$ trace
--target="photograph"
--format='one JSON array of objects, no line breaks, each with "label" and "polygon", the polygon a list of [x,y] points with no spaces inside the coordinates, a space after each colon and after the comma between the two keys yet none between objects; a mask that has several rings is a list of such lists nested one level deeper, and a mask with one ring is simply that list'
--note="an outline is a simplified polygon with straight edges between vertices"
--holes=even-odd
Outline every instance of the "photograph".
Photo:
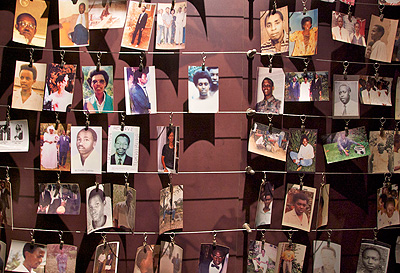
[{"label": "photograph", "polygon": [[297,228],[306,231],[310,233],[315,200],[316,190],[317,189],[310,187],[304,185],[300,191],[300,185],[296,184],[288,184],[287,188],[287,192],[285,200],[284,212],[282,221],[282,225]]},{"label": "photograph", "polygon": [[150,245],[146,243],[144,245],[137,248],[135,259],[134,273],[156,272],[157,272],[159,259],[160,245]]},{"label": "photograph", "polygon": [[[102,166],[102,147],[101,143],[102,139],[102,126],[94,126],[86,128],[85,126],[71,126],[71,173],[101,174]],[[97,142],[98,138],[100,140]]]},{"label": "photograph", "polygon": [[187,5],[186,1],[184,2],[176,2],[173,9],[171,9],[171,3],[158,3],[157,10],[156,40],[156,49],[174,50],[185,49],[185,35],[186,25]]},{"label": "photograph", "polygon": [[317,215],[316,227],[317,229],[328,224],[329,208],[329,200],[330,184],[326,184],[322,186],[321,185],[319,192],[318,206]]},{"label": "photograph", "polygon": [[215,269],[220,273],[227,273],[228,264],[229,256],[229,248],[225,246],[202,243],[201,246],[199,262],[199,273],[211,273],[216,272]]},{"label": "photograph", "polygon": [[89,111],[89,113],[110,113],[114,111],[113,102],[113,98],[114,94],[113,87],[113,66],[102,66],[98,70],[96,66],[82,66],[82,71],[84,79],[82,84],[83,100],[83,109]]},{"label": "photograph", "polygon": [[366,239],[362,239],[359,255],[357,269],[356,273],[368,273],[383,272],[387,272],[387,268],[389,260],[390,246],[389,244],[384,243],[377,241]]},{"label": "photograph", "polygon": [[378,0],[379,4],[385,5],[389,5],[393,6],[400,5],[400,1],[398,0],[379,0],[379,2]]},{"label": "photograph", "polygon": [[365,32],[366,20],[358,17],[351,16],[349,21],[349,14],[339,13],[341,12],[332,11],[332,22],[331,26],[332,34],[332,39],[335,40],[346,43],[349,43],[361,46],[366,46],[365,37]]},{"label": "photograph", "polygon": [[15,74],[11,108],[39,111],[42,111],[46,72],[46,64],[40,63],[34,63],[30,66],[29,62],[16,61]]},{"label": "photograph", "polygon": [[89,234],[95,231],[102,229],[113,227],[112,211],[111,188],[111,184],[98,184],[98,185],[90,187],[86,189],[86,196],[87,228],[87,233]]},{"label": "photograph", "polygon": [[150,43],[155,15],[157,4],[141,3],[140,5],[138,1],[129,1],[129,5],[126,17],[125,25],[122,37],[121,47],[147,51]]},{"label": "photograph", "polygon": [[165,232],[172,230],[179,229],[183,229],[183,185],[172,185],[169,187],[163,188],[160,192],[160,200],[159,223],[159,234],[163,234]]},{"label": "photograph", "polygon": [[288,172],[315,172],[316,161],[317,135],[317,129],[305,129],[304,131],[301,129],[295,129],[291,128],[289,131],[289,143],[287,153],[286,168]]},{"label": "photograph", "polygon": [[161,241],[161,244],[159,272],[168,273],[181,273],[182,271],[183,254],[183,250],[181,247],[174,243],[163,241]]},{"label": "photograph", "polygon": [[45,270],[46,273],[75,273],[76,264],[77,252],[77,247],[72,245],[63,244],[62,249],[59,244],[48,244],[47,247],[46,265]]},{"label": "photograph", "polygon": [[400,120],[400,77],[398,77],[397,80],[396,88],[395,93],[396,93],[395,98],[395,120]]},{"label": "photograph", "polygon": [[394,135],[393,154],[393,172],[396,173],[400,173],[400,136],[398,132],[395,132]]},{"label": "photograph", "polygon": [[120,125],[110,125],[108,133],[108,142],[107,165],[107,172],[118,173],[138,173],[139,144],[139,139],[140,127],[132,126],[124,126],[123,132]]},{"label": "photograph", "polygon": [[359,78],[358,85],[360,93],[360,100],[362,104],[388,106],[392,106],[391,97],[391,91],[393,78],[369,76],[365,75],[360,75]]},{"label": "photograph", "polygon": [[[392,62],[399,62],[400,60],[400,25],[399,23],[396,33],[395,37],[394,50],[393,48]],[[399,3],[400,5],[400,0]]]},{"label": "photograph", "polygon": [[340,0],[340,2],[353,6],[354,6],[355,2],[355,0]]},{"label": "photograph", "polygon": [[5,243],[1,241],[0,242],[0,272],[3,273],[5,268],[5,262],[6,260],[5,261],[7,251],[7,247],[6,243]]},{"label": "photograph", "polygon": [[391,62],[398,24],[398,20],[389,19],[385,18],[381,21],[379,16],[371,15],[366,51],[365,52],[365,57],[372,60],[390,63]]},{"label": "photograph", "polygon": [[313,272],[316,273],[335,272],[340,273],[341,251],[341,245],[331,242],[315,240],[314,239],[313,244],[314,261],[313,268]]},{"label": "photograph", "polygon": [[359,109],[359,102],[358,95],[359,97],[358,86],[358,81],[344,81],[334,80],[333,87],[333,114],[334,118],[359,118],[360,114]]},{"label": "photograph", "polygon": [[13,220],[12,199],[12,188],[9,179],[4,180],[2,178],[0,181],[0,224],[5,225],[7,225],[13,227]]},{"label": "photograph", "polygon": [[48,14],[45,13],[48,8],[50,1],[35,0],[25,1],[16,0],[15,11],[14,23],[13,28],[13,37],[12,41],[23,44],[41,47],[45,47],[46,43],[47,28],[48,20]]},{"label": "photograph", "polygon": [[368,173],[392,173],[394,170],[394,135],[393,131],[369,131],[369,138],[370,154],[368,158]]},{"label": "photograph", "polygon": [[126,185],[115,185],[114,183],[113,188],[113,224],[114,228],[118,228],[124,231],[134,231],[135,227],[136,198],[136,190],[133,188]]},{"label": "photograph", "polygon": [[100,0],[92,0],[89,11],[89,29],[104,29],[123,28],[124,26],[126,16],[127,2],[126,0],[106,0],[108,1]]},{"label": "photograph", "polygon": [[255,111],[268,114],[283,114],[284,104],[285,75],[282,68],[272,68],[272,72],[270,73],[270,69],[267,67],[258,67],[257,78],[257,102],[255,107]]},{"label": "photograph", "polygon": [[303,268],[304,259],[306,250],[306,246],[299,244],[294,244],[296,243],[291,244],[288,242],[279,242],[276,259],[277,262],[275,266],[275,273],[301,273]]},{"label": "photograph", "polygon": [[217,113],[219,110],[219,67],[206,67],[203,71],[201,66],[188,66],[188,97],[189,113]]},{"label": "photograph", "polygon": [[396,242],[395,253],[395,257],[396,263],[398,263],[399,265],[400,261],[400,236],[398,236]]},{"label": "photograph", "polygon": [[370,147],[367,136],[365,127],[364,126],[360,127],[354,128],[348,130],[348,133],[346,137],[346,131],[342,131],[335,133],[329,134],[322,137],[324,143],[323,147],[326,159],[328,164],[361,157],[368,156],[370,155]]},{"label": "photograph", "polygon": [[247,263],[247,273],[274,273],[276,261],[277,253],[277,246],[271,244],[266,242],[265,241],[264,245],[262,241],[250,241]]},{"label": "photograph", "polygon": [[117,272],[118,262],[119,246],[119,242],[108,242],[100,244],[96,247],[96,251],[94,259],[93,273],[115,273]]},{"label": "photograph", "polygon": [[47,249],[45,245],[38,244],[27,242],[16,240],[11,240],[11,244],[10,248],[7,262],[5,270],[15,272],[26,272],[45,273],[46,255]]},{"label": "photograph", "polygon": [[158,161],[157,159],[158,171],[160,173],[178,173],[179,149],[179,132],[180,126],[157,126],[157,147]]},{"label": "photograph", "polygon": [[74,87],[76,72],[76,65],[62,65],[53,63],[49,64],[44,94],[43,110],[50,111],[65,112],[69,112],[72,106]]},{"label": "photograph", "polygon": [[310,71],[306,73],[302,72],[285,72],[285,102],[296,101],[329,101],[329,76],[327,71],[323,71],[313,72]]},{"label": "photograph", "polygon": [[28,120],[10,120],[8,127],[6,121],[0,121],[0,152],[28,152],[29,146],[29,137]]},{"label": "photograph", "polygon": [[153,114],[157,113],[156,79],[155,72],[155,66],[147,66],[149,67],[144,67],[141,72],[139,67],[125,67],[124,70],[125,97],[126,115],[143,114]]},{"label": "photograph", "polygon": [[389,187],[382,187],[377,190],[377,227],[378,229],[394,225],[400,225],[399,209],[398,205],[400,200],[399,199],[398,185],[394,184]]},{"label": "photograph", "polygon": [[303,11],[293,12],[289,12],[289,23],[291,31],[289,33],[289,56],[308,56],[317,54],[318,28],[318,8],[313,10],[307,10],[304,15]]},{"label": "photograph", "polygon": [[76,0],[72,1],[68,0],[58,0],[59,26],[59,39],[60,47],[74,47],[89,46],[89,16],[88,12],[89,8],[89,0]]},{"label": "photograph", "polygon": [[37,214],[56,214],[75,215],[79,215],[80,213],[81,197],[80,193],[79,184],[65,183],[38,183],[39,191],[39,199],[37,211]]},{"label": "photograph", "polygon": [[288,52],[289,48],[288,23],[288,8],[286,5],[285,7],[277,8],[275,12],[272,10],[264,11],[260,11],[260,20],[261,54],[263,55],[270,54],[274,54]]},{"label": "photograph", "polygon": [[273,204],[273,200],[274,186],[268,181],[264,182],[261,184],[260,189],[257,206],[257,210],[256,214],[255,223],[256,227],[258,227],[262,225],[270,225],[271,223],[272,210]]}]

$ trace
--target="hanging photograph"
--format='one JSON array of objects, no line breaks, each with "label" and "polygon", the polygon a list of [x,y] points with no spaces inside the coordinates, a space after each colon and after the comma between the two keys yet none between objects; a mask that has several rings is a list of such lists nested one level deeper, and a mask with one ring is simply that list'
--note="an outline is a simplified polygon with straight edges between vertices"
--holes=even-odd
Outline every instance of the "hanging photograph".
[{"label": "hanging photograph", "polygon": [[400,200],[399,199],[398,185],[394,184],[389,187],[383,187],[377,190],[377,227],[378,229],[394,225],[399,225],[400,223],[399,211],[398,204]]},{"label": "hanging photograph", "polygon": [[229,248],[224,246],[219,245],[207,244],[201,244],[201,248],[199,262],[199,273],[210,273],[210,268],[215,269],[214,272],[227,273],[228,264],[229,256]]},{"label": "hanging photograph", "polygon": [[276,259],[277,263],[275,266],[275,273],[285,272],[302,272],[305,254],[306,252],[306,246],[299,244],[289,244],[289,242],[280,242],[278,245],[278,249]]},{"label": "hanging photograph", "polygon": [[289,56],[308,56],[317,54],[318,28],[318,9],[313,10],[307,10],[304,15],[304,11],[292,12],[289,13],[289,23],[290,27],[289,38]]},{"label": "hanging photograph", "polygon": [[396,263],[400,263],[400,236],[398,236],[396,242],[395,253],[395,257]]},{"label": "hanging photograph", "polygon": [[35,0],[26,1],[16,0],[15,13],[13,29],[13,41],[18,43],[35,46],[41,47],[45,47],[46,41],[47,30],[48,16],[48,12],[46,13],[49,5],[49,1]]},{"label": "hanging photograph", "polygon": [[129,4],[125,25],[122,38],[121,47],[147,51],[149,47],[155,15],[156,8],[157,4],[151,4],[143,2],[143,3],[135,1],[130,1]]},{"label": "hanging photograph", "polygon": [[359,94],[358,85],[358,81],[344,81],[334,80],[333,87],[334,98],[333,101],[333,114],[334,118],[359,118],[360,114],[359,109],[359,100],[358,98]]},{"label": "hanging photograph", "polygon": [[48,244],[47,247],[46,265],[45,272],[48,273],[52,273],[56,272],[61,273],[73,273],[75,272],[77,253],[77,247],[72,245],[63,244],[61,249],[60,244]]},{"label": "hanging photograph", "polygon": [[282,68],[272,68],[272,72],[270,73],[270,69],[266,67],[258,67],[257,80],[257,103],[255,107],[255,111],[264,113],[269,114],[283,114],[284,104],[285,75]]},{"label": "hanging photograph", "polygon": [[400,77],[398,77],[397,80],[396,88],[395,93],[396,93],[395,98],[395,120],[400,120]]},{"label": "hanging photograph", "polygon": [[368,158],[368,173],[392,173],[394,169],[394,154],[393,150],[394,144],[394,135],[393,131],[369,131],[369,138],[370,154]]},{"label": "hanging photograph", "polygon": [[10,120],[8,127],[6,121],[0,121],[0,152],[28,152],[29,148],[29,137],[28,120]]},{"label": "hanging photograph", "polygon": [[179,149],[179,128],[181,127],[175,126],[157,126],[157,138],[158,170],[159,173],[178,173]]},{"label": "hanging photograph", "polygon": [[89,0],[77,0],[73,1],[67,0],[58,0],[59,26],[59,39],[60,47],[72,47],[89,46],[89,18],[88,14],[89,6]]},{"label": "hanging photograph", "polygon": [[89,11],[89,29],[104,29],[123,28],[124,26],[126,16],[127,2],[126,0],[90,0],[91,3]]},{"label": "hanging photograph", "polygon": [[44,273],[46,262],[46,255],[47,249],[45,245],[35,244],[31,245],[31,242],[27,242],[15,240],[11,240],[11,244],[7,262],[5,270],[15,272],[27,272]]},{"label": "hanging photograph", "polygon": [[160,246],[158,245],[150,245],[146,243],[144,243],[144,245],[137,248],[137,250],[135,260],[134,273],[153,272],[157,272],[159,259]]},{"label": "hanging photograph", "polygon": [[361,103],[371,105],[392,106],[391,97],[391,91],[393,78],[381,77],[370,76],[364,75],[360,75],[359,78],[358,84],[360,92],[361,99]]},{"label": "hanging photograph", "polygon": [[265,11],[260,12],[261,50],[262,55],[279,53],[288,52],[289,48],[288,23],[288,8],[286,5],[285,7],[277,8],[275,12],[273,10]]},{"label": "hanging photograph", "polygon": [[53,183],[39,183],[39,201],[37,210],[37,214],[55,214],[76,215],[80,215],[81,196],[80,195],[79,184]]},{"label": "hanging photograph", "polygon": [[317,129],[305,129],[304,131],[301,129],[289,129],[289,143],[287,153],[286,168],[288,172],[315,172],[316,160],[315,156],[316,152],[317,142]]},{"label": "hanging photograph", "polygon": [[110,125],[108,133],[108,142],[107,165],[107,172],[120,173],[138,173],[139,144],[139,135],[140,127],[130,126],[124,126],[123,132],[120,125]]},{"label": "hanging photograph", "polygon": [[125,67],[124,70],[125,97],[126,113],[127,115],[140,114],[152,114],[157,113],[156,86],[155,66],[151,66],[147,67],[144,67],[141,72],[139,67]]},{"label": "hanging photograph", "polygon": [[274,272],[275,268],[277,253],[277,246],[271,244],[266,242],[264,243],[261,241],[250,241],[248,258],[247,261],[247,273],[255,273],[259,272],[264,273]]},{"label": "hanging photograph", "polygon": [[[393,48],[392,62],[399,62],[400,60],[400,25],[399,23],[396,33],[395,37],[394,50]],[[399,0],[399,4],[400,6],[400,2]]]},{"label": "hanging photograph", "polygon": [[329,199],[330,185],[328,184],[324,184],[323,186],[322,184],[319,193],[318,205],[317,218],[316,227],[317,229],[328,224],[329,208]]},{"label": "hanging photograph", "polygon": [[113,220],[114,228],[119,228],[125,231],[134,231],[135,225],[136,200],[136,190],[133,188],[126,185],[113,185]]},{"label": "hanging photograph", "polygon": [[163,188],[160,192],[160,201],[159,224],[159,234],[163,234],[165,232],[172,230],[179,229],[183,229],[183,185],[177,185],[169,187]]},{"label": "hanging photograph", "polygon": [[181,273],[182,271],[183,254],[183,250],[181,247],[174,243],[163,241],[161,241],[160,261],[159,272],[168,273]]},{"label": "hanging photograph", "polygon": [[188,98],[189,112],[194,113],[217,113],[219,110],[219,67],[206,67],[203,71],[201,66],[188,66]]},{"label": "hanging photograph", "polygon": [[362,239],[359,255],[357,269],[356,273],[371,272],[387,272],[387,268],[389,260],[390,246],[389,244],[384,243],[377,241],[366,239]]},{"label": "hanging photograph", "polygon": [[7,251],[7,247],[6,243],[5,243],[1,241],[0,242],[0,257],[1,263],[0,268],[0,272],[4,272],[5,267],[6,255]]},{"label": "hanging photograph", "polygon": [[342,2],[352,6],[354,6],[355,2],[355,0],[340,0],[340,2]]},{"label": "hanging photograph", "polygon": [[400,135],[399,133],[395,131],[394,135],[393,154],[393,172],[396,173],[400,173]]},{"label": "hanging photograph", "polygon": [[266,182],[261,184],[257,206],[257,210],[255,222],[256,227],[258,227],[262,225],[267,225],[271,224],[272,209],[273,205],[273,200],[274,186],[268,181]]},{"label": "hanging photograph", "polygon": [[349,15],[335,11],[332,11],[332,22],[331,26],[332,34],[332,39],[335,40],[346,43],[349,43],[361,46],[366,46],[365,37],[365,30],[366,20],[364,19],[352,16],[349,19]]},{"label": "hanging photograph", "polygon": [[14,82],[12,101],[11,107],[14,108],[27,110],[42,111],[43,105],[44,88],[45,84],[46,70],[46,64],[40,63],[34,63],[30,66],[29,62],[16,61],[15,75]]},{"label": "hanging photograph", "polygon": [[306,73],[302,72],[285,72],[285,101],[329,101],[329,81],[328,72],[326,71],[312,72],[310,71]]},{"label": "hanging photograph", "polygon": [[[0,219],[0,224],[5,225],[7,225],[13,227],[13,218],[12,197],[12,189],[10,181],[7,179],[5,180],[0,180],[0,210],[1,214]],[[1,266],[0,264],[0,268],[1,270]]]},{"label": "hanging photograph", "polygon": [[398,0],[379,0],[379,2],[378,0],[379,4],[384,5],[388,5],[393,6],[400,5],[400,1]]},{"label": "hanging photograph", "polygon": [[87,188],[86,191],[87,230],[88,234],[101,229],[113,227],[112,211],[111,190],[111,184],[98,184],[98,185]]},{"label": "hanging photograph", "polygon": [[118,260],[119,246],[119,242],[108,242],[100,244],[96,247],[96,251],[94,261],[93,273],[107,272],[108,273],[115,273],[117,272]]},{"label": "hanging photograph", "polygon": [[335,243],[324,241],[314,240],[313,243],[314,262],[313,267],[313,273],[336,272],[340,272],[341,252],[341,245]]},{"label": "hanging photograph", "polygon": [[157,10],[157,19],[156,42],[156,49],[177,50],[185,48],[185,35],[186,25],[187,5],[186,1],[184,2],[179,2],[175,3],[174,7],[175,8],[171,9],[171,3],[158,3]]}]

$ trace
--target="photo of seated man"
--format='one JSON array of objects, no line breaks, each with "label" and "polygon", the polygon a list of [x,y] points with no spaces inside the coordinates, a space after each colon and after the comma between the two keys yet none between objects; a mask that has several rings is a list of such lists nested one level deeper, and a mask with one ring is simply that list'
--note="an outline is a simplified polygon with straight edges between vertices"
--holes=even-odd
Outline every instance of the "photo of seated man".
[{"label": "photo of seated man", "polygon": [[286,163],[287,171],[298,172],[315,172],[315,159],[316,148],[317,134],[317,130],[312,130],[308,129],[304,130],[300,129],[289,129],[289,144]]},{"label": "photo of seated man", "polygon": [[60,26],[59,35],[60,47],[75,47],[88,46],[90,37],[89,32],[89,16],[88,12],[90,8],[88,0],[76,0],[72,1],[64,0],[59,1],[59,22]]}]

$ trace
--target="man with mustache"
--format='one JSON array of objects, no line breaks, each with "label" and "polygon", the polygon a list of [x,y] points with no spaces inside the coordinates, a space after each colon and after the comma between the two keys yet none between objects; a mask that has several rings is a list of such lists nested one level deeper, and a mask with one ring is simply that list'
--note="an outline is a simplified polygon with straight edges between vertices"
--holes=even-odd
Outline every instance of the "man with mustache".
[{"label": "man with mustache", "polygon": [[111,156],[111,164],[114,165],[132,165],[132,157],[126,154],[127,149],[128,149],[130,144],[130,140],[129,136],[123,133],[118,135],[115,139],[114,148],[115,146],[115,152],[116,153]]},{"label": "man with mustache", "polygon": [[12,104],[12,108],[24,109],[29,110],[42,111],[43,102],[43,98],[31,88],[36,81],[37,75],[37,70],[34,65],[30,66],[27,64],[23,64],[20,68],[19,78],[21,89],[19,90],[14,90],[13,95]]},{"label": "man with mustache", "polygon": [[350,86],[344,83],[339,86],[337,96],[339,97],[339,101],[335,102],[334,107],[334,115],[337,116],[357,116],[359,112],[358,109],[358,103],[352,100],[351,99],[351,90]]},{"label": "man with mustache", "polygon": [[34,37],[37,31],[37,22],[36,20],[31,14],[27,13],[22,13],[17,17],[15,27],[18,32],[21,36],[14,37],[15,42],[20,42],[25,44],[30,45],[44,46],[43,40],[37,39],[39,38]]},{"label": "man with mustache", "polygon": [[78,132],[76,142],[76,146],[79,153],[74,156],[71,165],[72,169],[81,171],[88,170],[97,170],[99,167],[99,163],[100,155],[94,150],[97,142],[97,134],[93,129],[89,128],[83,128]]}]

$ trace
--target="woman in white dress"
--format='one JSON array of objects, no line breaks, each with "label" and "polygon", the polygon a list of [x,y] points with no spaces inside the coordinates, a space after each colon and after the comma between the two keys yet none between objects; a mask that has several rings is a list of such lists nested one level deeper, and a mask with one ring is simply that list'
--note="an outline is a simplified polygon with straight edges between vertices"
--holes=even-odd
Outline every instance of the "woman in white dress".
[{"label": "woman in white dress", "polygon": [[45,133],[44,134],[43,139],[43,143],[41,157],[41,163],[44,168],[49,169],[53,169],[57,168],[58,163],[57,160],[57,143],[59,139],[59,137],[57,134],[53,125],[49,125],[51,126],[48,126]]},{"label": "woman in white dress", "polygon": [[299,101],[310,101],[310,82],[308,82],[308,77],[304,77],[304,83],[303,81],[300,85],[300,94]]},{"label": "woman in white dress", "polygon": [[51,110],[54,111],[66,112],[69,105],[71,105],[72,101],[72,93],[69,92],[64,89],[68,86],[69,78],[68,74],[64,74],[58,76],[55,81],[57,86],[57,91],[49,95],[49,96],[48,100],[51,101]]}]

